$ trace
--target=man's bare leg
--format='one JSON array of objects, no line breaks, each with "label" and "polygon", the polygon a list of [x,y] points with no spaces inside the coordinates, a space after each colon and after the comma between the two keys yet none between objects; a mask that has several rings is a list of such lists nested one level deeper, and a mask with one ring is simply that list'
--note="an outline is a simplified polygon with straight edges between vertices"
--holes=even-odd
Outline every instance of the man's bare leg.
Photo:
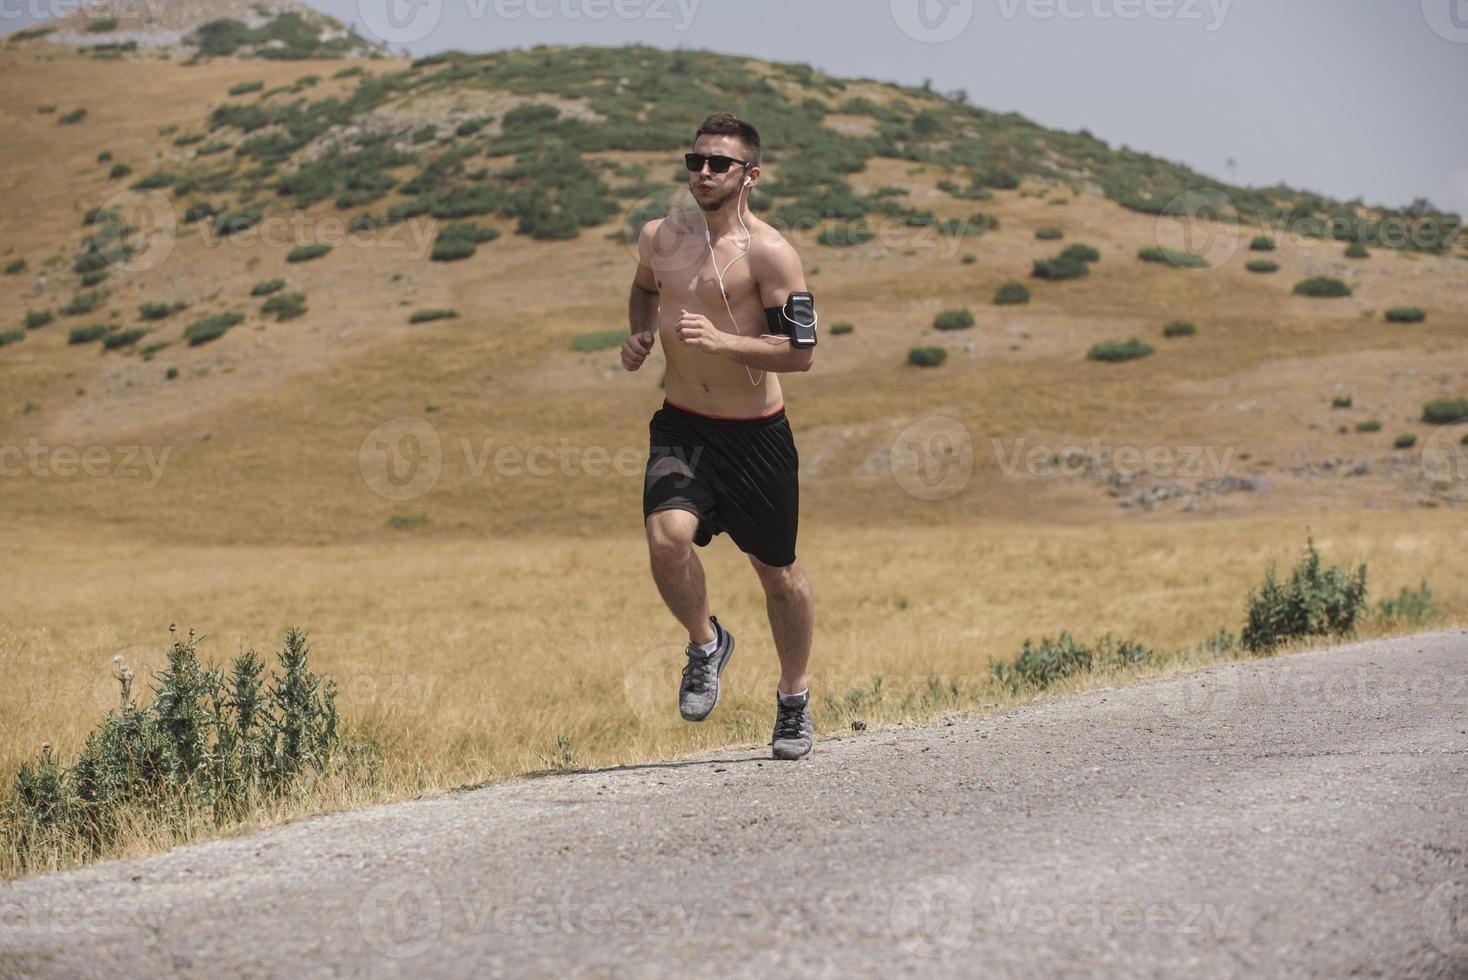
[{"label": "man's bare leg", "polygon": [[715,640],[715,633],[710,623],[703,566],[694,551],[692,541],[699,517],[690,512],[677,509],[668,509],[649,515],[646,521],[650,558],[653,576],[665,604],[688,632],[690,640],[702,646]]},{"label": "man's bare leg", "polygon": [[766,593],[767,610],[774,640],[781,665],[780,691],[790,695],[808,689],[807,669],[812,645],[814,616],[813,593],[809,582],[798,562],[781,567],[767,565],[751,555],[750,560],[759,576]]}]

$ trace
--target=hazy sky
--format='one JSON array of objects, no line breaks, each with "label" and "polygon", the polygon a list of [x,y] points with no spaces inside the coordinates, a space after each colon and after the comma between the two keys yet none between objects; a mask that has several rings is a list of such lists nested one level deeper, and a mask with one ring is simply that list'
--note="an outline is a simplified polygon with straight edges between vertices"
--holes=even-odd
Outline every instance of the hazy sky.
[{"label": "hazy sky", "polygon": [[476,52],[541,44],[649,44],[664,48],[687,47],[807,63],[835,75],[917,84],[929,77],[940,91],[966,89],[973,104],[1000,111],[1016,111],[1044,125],[1072,131],[1083,128],[1114,146],[1128,145],[1246,185],[1285,183],[1343,198],[1399,207],[1422,195],[1438,206],[1468,214],[1468,127],[1462,98],[1468,91],[1468,0],[721,0],[311,0],[312,5],[356,26],[359,32],[417,56],[452,48]]}]

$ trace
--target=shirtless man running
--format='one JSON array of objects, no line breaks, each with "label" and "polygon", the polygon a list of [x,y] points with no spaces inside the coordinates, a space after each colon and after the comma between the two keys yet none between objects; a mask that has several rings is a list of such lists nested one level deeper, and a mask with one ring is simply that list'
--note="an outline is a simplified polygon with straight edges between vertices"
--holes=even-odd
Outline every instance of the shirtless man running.
[{"label": "shirtless man running", "polygon": [[[720,677],[734,649],[734,636],[709,613],[703,567],[694,551],[725,530],[749,558],[764,588],[769,620],[781,666],[772,754],[777,759],[799,759],[813,749],[807,671],[814,621],[812,590],[794,555],[798,518],[798,460],[778,374],[809,370],[813,362],[814,317],[798,332],[784,314],[803,312],[790,295],[807,293],[802,264],[793,246],[748,208],[748,194],[761,178],[759,135],[751,124],[720,111],[702,123],[687,161],[690,192],[699,207],[648,222],[639,234],[639,263],[629,302],[630,336],[620,353],[625,370],[638,370],[660,337],[666,357],[665,401],[652,417],[643,506],[653,576],[664,601],[689,635],[679,699],[681,717],[694,722],[707,718],[718,702]],[[795,346],[793,336],[813,346]],[[783,327],[792,334],[765,332]]]}]

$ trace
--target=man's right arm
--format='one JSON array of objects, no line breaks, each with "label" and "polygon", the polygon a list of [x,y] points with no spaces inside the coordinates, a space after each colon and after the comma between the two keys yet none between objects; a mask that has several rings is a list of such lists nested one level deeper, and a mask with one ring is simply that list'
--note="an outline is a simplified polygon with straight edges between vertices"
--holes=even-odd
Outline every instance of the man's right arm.
[{"label": "man's right arm", "polygon": [[655,345],[658,325],[659,294],[656,276],[645,260],[651,235],[655,233],[655,222],[647,222],[639,236],[639,265],[629,294],[629,338],[623,345],[622,358],[624,369],[631,371],[637,370]]}]

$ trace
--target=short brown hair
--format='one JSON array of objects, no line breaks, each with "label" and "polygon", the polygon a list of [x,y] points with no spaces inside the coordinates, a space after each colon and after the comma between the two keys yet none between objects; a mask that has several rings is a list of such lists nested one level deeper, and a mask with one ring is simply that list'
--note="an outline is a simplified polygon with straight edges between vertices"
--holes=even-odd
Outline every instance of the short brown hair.
[{"label": "short brown hair", "polygon": [[719,111],[708,117],[700,126],[695,136],[695,140],[701,135],[721,135],[732,136],[738,139],[745,145],[750,164],[760,163],[761,146],[759,134],[754,126],[726,111]]}]

